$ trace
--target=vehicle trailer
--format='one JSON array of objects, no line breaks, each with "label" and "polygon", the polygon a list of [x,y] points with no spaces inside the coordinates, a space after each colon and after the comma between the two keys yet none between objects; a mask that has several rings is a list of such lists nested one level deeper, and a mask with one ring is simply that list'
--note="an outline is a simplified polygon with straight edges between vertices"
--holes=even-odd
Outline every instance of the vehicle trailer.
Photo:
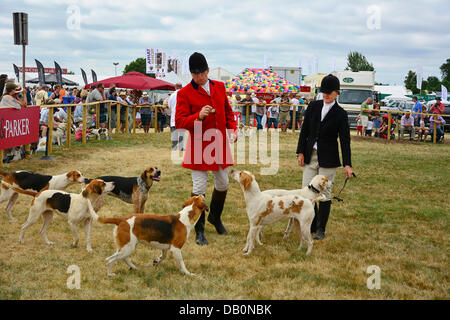
[{"label": "vehicle trailer", "polygon": [[[335,71],[331,73],[338,78],[340,82],[340,94],[338,98],[339,105],[347,111],[348,115],[350,128],[355,129],[356,127],[356,119],[360,111],[361,104],[369,97],[375,100],[375,71],[361,71],[357,72],[347,71]],[[370,108],[372,108],[371,104]]]}]

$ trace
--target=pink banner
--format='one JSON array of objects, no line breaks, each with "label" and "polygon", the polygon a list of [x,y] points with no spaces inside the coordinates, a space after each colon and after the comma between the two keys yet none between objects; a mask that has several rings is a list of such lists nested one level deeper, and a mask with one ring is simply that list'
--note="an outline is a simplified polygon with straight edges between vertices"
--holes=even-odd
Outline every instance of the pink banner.
[{"label": "pink banner", "polygon": [[20,109],[8,108],[0,108],[0,149],[5,149],[13,147],[32,143],[39,141],[39,129],[40,107],[35,106]]},{"label": "pink banner", "polygon": [[[38,72],[38,68],[36,67],[25,67],[25,71],[28,72],[32,73],[36,73]],[[56,69],[54,68],[44,68],[44,72],[47,73],[54,74],[56,73]],[[63,74],[67,74],[68,70],[67,68],[63,68],[61,69]],[[23,69],[22,67],[18,67],[18,68],[21,73]]]}]

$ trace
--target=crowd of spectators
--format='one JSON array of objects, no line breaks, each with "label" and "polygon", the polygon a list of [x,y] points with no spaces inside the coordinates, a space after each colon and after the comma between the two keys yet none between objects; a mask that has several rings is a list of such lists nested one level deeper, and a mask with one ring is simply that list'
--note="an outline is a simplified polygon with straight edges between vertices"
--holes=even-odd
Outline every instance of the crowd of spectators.
[{"label": "crowd of spectators", "polygon": [[[281,132],[286,132],[288,128],[292,129],[293,125],[297,129],[301,126],[303,109],[304,110],[309,101],[307,99],[296,93],[285,93],[275,94],[274,98],[268,103],[263,99],[259,99],[255,93],[248,92],[243,95],[236,93],[228,99],[230,103],[233,107],[233,111],[240,114],[240,122],[246,125],[253,126],[255,123],[257,130],[262,130],[267,124],[267,128],[281,128]],[[293,117],[294,107],[296,111],[294,125],[294,115]],[[247,122],[247,112],[249,117]]]},{"label": "crowd of spectators", "polygon": [[[81,89],[61,86],[57,84],[53,86],[38,86],[22,88],[19,84],[12,82],[7,82],[0,103],[0,107],[11,107],[19,109],[29,105],[43,105],[76,104],[72,109],[73,123],[77,141],[81,141],[83,114],[83,103],[99,102],[99,123],[101,128],[108,128],[110,122],[111,130],[131,132],[133,123],[133,109],[135,109],[136,127],[142,129],[147,134],[152,126],[158,133],[171,126],[171,114],[173,107],[169,108],[169,99],[157,101],[153,101],[147,91],[120,89],[113,84],[106,88],[101,84],[92,86],[88,89]],[[234,111],[240,115],[240,122],[245,125],[256,126],[257,130],[261,130],[265,127],[286,132],[288,128],[300,129],[302,122],[303,112],[310,101],[298,93],[283,93],[275,94],[273,99],[267,103],[265,99],[259,99],[256,94],[247,92],[246,94],[237,93],[231,96],[229,101]],[[414,106],[412,110],[401,117],[399,127],[399,139],[404,139],[405,134],[409,135],[409,140],[425,141],[429,135],[433,137],[435,124],[438,143],[444,135],[444,126],[446,122],[442,115],[444,111],[444,106],[438,97],[436,102],[427,110],[426,106],[413,97]],[[377,102],[369,98],[361,106],[361,111],[357,119],[357,134],[363,136],[370,136],[386,138],[389,129],[393,135],[396,124],[394,120],[389,125],[387,115],[383,115]],[[61,122],[67,122],[67,106],[53,107],[53,129],[57,128]],[[40,121],[40,138],[46,137],[49,119],[49,108],[41,108]],[[97,109],[95,105],[87,108],[86,119],[88,133],[96,124]],[[17,155],[17,148],[3,150],[3,161],[8,162]],[[120,128],[116,128],[117,124],[117,107],[120,103]],[[111,101],[110,118],[108,120],[108,110],[106,100]],[[155,104],[158,104],[157,121],[155,115]],[[136,107],[127,110],[124,106]],[[294,106],[296,111],[294,124]],[[126,121],[128,117],[128,128],[126,128]]]},{"label": "crowd of spectators", "polygon": [[[434,132],[434,123],[436,123],[436,141],[441,143],[441,139],[444,135],[444,130],[445,119],[441,116],[444,112],[445,108],[441,101],[440,97],[436,97],[436,101],[428,111],[425,103],[421,103],[415,95],[413,98],[414,105],[411,112],[406,112],[400,117],[399,135],[398,139],[403,140],[408,133],[410,141],[426,141],[428,134],[433,138]],[[391,125],[388,124],[388,114],[380,115],[380,108],[377,102],[373,102],[373,106],[371,109],[372,99],[368,98],[361,106],[361,111],[357,118],[357,135],[364,136],[372,136],[373,132],[375,137],[387,138],[387,132],[390,128],[393,138],[396,125],[394,115],[391,119]]]}]

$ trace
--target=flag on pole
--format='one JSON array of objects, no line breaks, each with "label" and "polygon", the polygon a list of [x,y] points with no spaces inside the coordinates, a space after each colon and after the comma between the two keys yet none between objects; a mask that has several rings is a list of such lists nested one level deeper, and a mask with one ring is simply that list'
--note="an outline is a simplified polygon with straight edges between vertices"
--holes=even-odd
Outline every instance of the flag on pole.
[{"label": "flag on pole", "polygon": [[189,55],[185,55],[182,62],[182,73],[183,77],[184,75],[188,75],[190,74],[189,65]]},{"label": "flag on pole", "polygon": [[95,72],[93,72],[95,71],[91,69],[92,76],[93,82],[97,82],[97,76]]},{"label": "flag on pole", "polygon": [[423,70],[421,66],[417,66],[416,79],[416,86],[420,91],[422,88],[423,74]]},{"label": "flag on pole", "polygon": [[446,87],[442,85],[441,86],[441,97],[442,101],[446,102],[447,100],[448,102],[448,92]]},{"label": "flag on pole", "polygon": [[43,65],[39,61],[35,59],[35,60],[38,70],[39,85],[43,87],[44,85],[45,87],[45,74]]},{"label": "flag on pole", "polygon": [[58,63],[55,61],[54,60],[55,68],[55,75],[57,83],[62,86],[63,84],[62,74],[62,70]]},{"label": "flag on pole", "polygon": [[319,58],[317,54],[315,54],[314,57],[314,68],[315,72],[313,73],[318,73],[319,71],[318,72],[319,68]]},{"label": "flag on pole", "polygon": [[88,83],[87,76],[85,72],[82,68],[80,68],[81,70],[82,75],[85,85],[89,84]]},{"label": "flag on pole", "polygon": [[13,65],[15,74],[18,82],[20,82],[20,73],[18,68],[14,63]]}]

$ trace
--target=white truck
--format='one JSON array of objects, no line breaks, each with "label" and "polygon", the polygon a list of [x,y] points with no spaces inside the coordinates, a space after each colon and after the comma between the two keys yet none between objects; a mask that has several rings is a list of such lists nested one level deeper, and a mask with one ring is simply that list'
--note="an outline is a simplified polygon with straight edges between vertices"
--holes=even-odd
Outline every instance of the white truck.
[{"label": "white truck", "polygon": [[333,71],[332,74],[338,78],[340,82],[340,94],[338,98],[339,105],[347,110],[350,128],[356,128],[356,118],[360,112],[360,110],[351,110],[356,108],[360,108],[362,103],[369,97],[375,99],[375,71],[361,71],[357,72],[347,71]]}]

